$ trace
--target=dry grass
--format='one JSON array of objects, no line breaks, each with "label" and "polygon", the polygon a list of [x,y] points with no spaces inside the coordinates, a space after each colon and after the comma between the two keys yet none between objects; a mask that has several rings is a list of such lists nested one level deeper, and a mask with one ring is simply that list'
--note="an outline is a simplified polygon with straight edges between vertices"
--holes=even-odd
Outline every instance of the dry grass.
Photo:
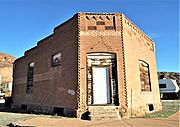
[{"label": "dry grass", "polygon": [[143,117],[146,118],[166,118],[180,110],[180,105],[179,101],[175,102],[162,102],[162,110],[158,112],[156,112],[149,114],[147,114]]}]

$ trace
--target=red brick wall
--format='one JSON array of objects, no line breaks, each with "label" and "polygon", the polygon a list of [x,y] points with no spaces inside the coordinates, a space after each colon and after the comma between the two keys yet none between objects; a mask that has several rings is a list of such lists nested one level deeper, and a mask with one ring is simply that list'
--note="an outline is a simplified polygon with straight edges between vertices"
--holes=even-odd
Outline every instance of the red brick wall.
[{"label": "red brick wall", "polygon": [[[154,112],[155,111],[157,111],[162,108],[161,107],[158,84],[157,73],[156,66],[155,49],[154,47],[155,43],[148,37],[136,26],[128,19],[124,16],[123,17],[123,32],[124,50],[126,69],[127,92],[128,108],[130,112],[132,111],[134,116],[138,115],[142,115],[148,112],[148,104],[153,104],[155,108]],[[139,66],[139,61],[143,61],[148,64],[149,72],[150,83],[151,87],[151,91],[141,91],[141,80],[140,76],[141,74]]]},{"label": "red brick wall", "polygon": [[[126,95],[125,76],[123,60],[123,46],[121,38],[122,35],[121,30],[121,15],[119,14],[97,14],[89,13],[91,14],[85,13],[80,13],[79,16],[79,23],[80,27],[79,32],[79,53],[80,61],[79,59],[80,65],[79,69],[80,73],[80,91],[79,109],[83,110],[84,109],[86,108],[87,104],[87,97],[86,93],[87,81],[86,72],[87,68],[86,63],[86,59],[87,53],[98,52],[105,52],[116,53],[117,57],[117,63],[118,83],[119,102],[120,102],[122,107],[126,107],[127,106]],[[88,26],[96,26],[97,30],[88,30]],[[112,30],[105,30],[105,26],[112,26],[115,28]],[[97,25],[97,22],[104,22],[105,25]]]},{"label": "red brick wall", "polygon": [[[72,19],[59,26],[54,29],[54,33],[48,37],[40,41],[36,47],[25,52],[25,56],[15,61],[14,76],[13,102],[16,104],[31,104],[43,106],[61,107],[65,107],[74,109],[77,108],[76,94],[77,86],[77,28],[77,18],[75,15]],[[35,65],[34,68],[34,73],[33,94],[26,94],[26,88],[27,76],[28,64],[33,61]],[[60,66],[52,67],[51,62],[52,55],[56,54],[56,53],[60,52],[62,57],[62,62]]]}]

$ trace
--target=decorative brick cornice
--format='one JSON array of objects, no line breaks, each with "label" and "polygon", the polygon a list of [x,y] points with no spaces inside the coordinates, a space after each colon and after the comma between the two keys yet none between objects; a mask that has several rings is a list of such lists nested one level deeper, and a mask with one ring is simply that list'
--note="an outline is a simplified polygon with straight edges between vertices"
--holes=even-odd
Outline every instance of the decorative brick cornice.
[{"label": "decorative brick cornice", "polygon": [[85,13],[86,15],[86,19],[91,20],[113,20],[113,16],[115,16],[115,14],[109,13]]},{"label": "decorative brick cornice", "polygon": [[114,15],[119,13],[110,13],[98,12],[85,12],[86,15],[98,15],[96,16],[101,15]]},{"label": "decorative brick cornice", "polygon": [[111,32],[107,31],[80,31],[79,35],[80,33],[80,36],[120,36],[121,34],[121,32],[115,31],[109,31]]},{"label": "decorative brick cornice", "polygon": [[146,40],[153,44],[154,43],[152,39],[149,37],[141,30],[130,20],[124,15],[123,14],[124,19],[125,20],[123,20],[126,25],[127,23],[127,27],[128,26],[135,32],[139,34]]}]

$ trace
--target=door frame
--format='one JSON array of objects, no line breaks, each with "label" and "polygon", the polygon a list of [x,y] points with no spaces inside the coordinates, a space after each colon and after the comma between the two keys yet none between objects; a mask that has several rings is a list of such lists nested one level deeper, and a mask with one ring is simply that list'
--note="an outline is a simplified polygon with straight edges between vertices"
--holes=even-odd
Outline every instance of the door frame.
[{"label": "door frame", "polygon": [[96,66],[103,67],[109,66],[109,80],[110,98],[110,104],[103,105],[103,106],[114,105],[118,106],[119,104],[119,90],[118,81],[117,64],[116,53],[108,52],[88,52],[90,53],[86,53],[86,97],[85,101],[87,106],[93,106],[97,104],[93,104],[93,90],[92,67]]}]

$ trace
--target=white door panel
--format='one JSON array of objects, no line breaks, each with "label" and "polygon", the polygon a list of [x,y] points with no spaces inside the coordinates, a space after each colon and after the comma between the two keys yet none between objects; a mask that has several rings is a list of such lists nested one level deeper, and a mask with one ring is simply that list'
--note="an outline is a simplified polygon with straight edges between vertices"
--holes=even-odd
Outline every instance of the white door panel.
[{"label": "white door panel", "polygon": [[106,104],[110,103],[110,95],[109,80],[109,67],[93,67],[93,97],[94,103],[92,104]]}]

